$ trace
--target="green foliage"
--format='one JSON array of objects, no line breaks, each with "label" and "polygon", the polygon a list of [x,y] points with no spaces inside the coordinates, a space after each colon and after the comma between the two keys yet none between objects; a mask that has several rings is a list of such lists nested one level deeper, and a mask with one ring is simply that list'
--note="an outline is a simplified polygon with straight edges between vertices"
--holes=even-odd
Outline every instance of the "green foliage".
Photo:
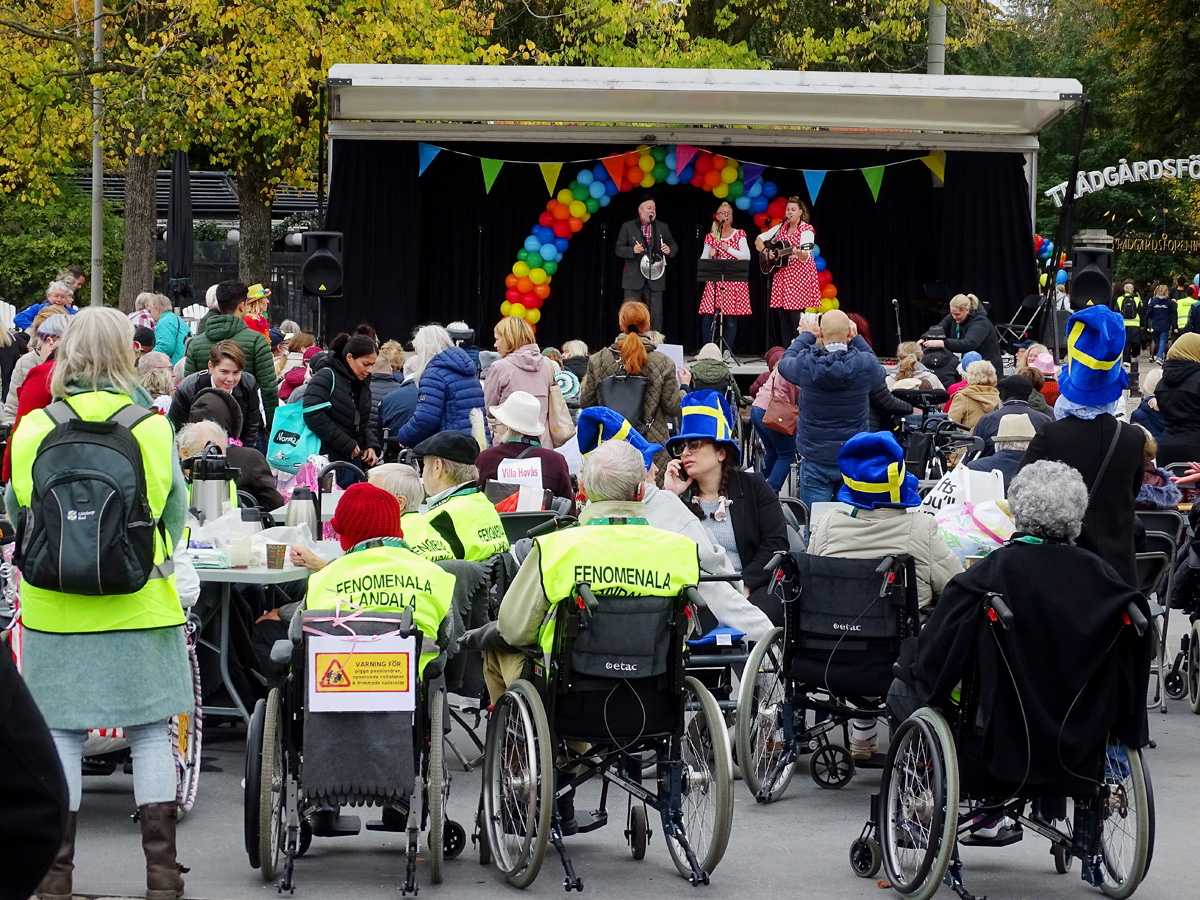
[{"label": "green foliage", "polygon": [[[46,286],[61,268],[75,263],[90,269],[91,198],[71,182],[64,180],[56,183],[56,193],[46,198],[43,205],[0,194],[0,296],[20,309],[32,303],[43,301]],[[104,295],[107,303],[115,306],[118,294],[123,244],[123,222],[106,204],[104,224],[105,264]],[[87,296],[77,298],[77,302],[87,305]]]},{"label": "green foliage", "polygon": [[227,231],[220,228],[217,223],[211,220],[200,220],[193,223],[193,240],[197,242],[225,242]]},{"label": "green foliage", "polygon": [[317,210],[302,210],[290,214],[280,221],[272,226],[271,239],[273,243],[282,241],[292,227],[304,226],[311,230],[318,227]]}]

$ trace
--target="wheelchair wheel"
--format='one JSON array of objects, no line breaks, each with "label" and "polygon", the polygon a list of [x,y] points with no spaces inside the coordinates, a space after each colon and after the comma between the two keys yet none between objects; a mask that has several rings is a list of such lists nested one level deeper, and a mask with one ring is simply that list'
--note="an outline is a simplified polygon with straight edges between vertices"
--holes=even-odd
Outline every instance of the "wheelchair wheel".
[{"label": "wheelchair wheel", "polygon": [[251,867],[258,870],[261,865],[259,853],[259,808],[266,701],[258,700],[253,711],[247,730],[245,771],[244,776],[244,845]]},{"label": "wheelchair wheel", "polygon": [[1105,894],[1118,900],[1129,897],[1136,889],[1145,874],[1150,847],[1152,811],[1140,752],[1121,745],[1109,746],[1106,755],[1104,781],[1108,800],[1101,808],[1101,837],[1100,844],[1104,879],[1100,887]]},{"label": "wheelchair wheel", "polygon": [[783,629],[775,628],[759,641],[750,655],[741,677],[735,727],[735,737],[738,762],[745,784],[759,802],[772,802],[783,795],[794,772],[795,761],[780,765],[787,749],[783,745],[783,717],[785,682],[783,675]]},{"label": "wheelchair wheel", "polygon": [[438,884],[443,881],[445,850],[444,842],[445,812],[448,789],[444,760],[443,712],[445,695],[441,689],[427,697],[430,723],[426,796],[428,820],[427,840],[430,853],[432,883]]},{"label": "wheelchair wheel", "polygon": [[543,704],[533,685],[524,680],[517,680],[495,704],[489,724],[483,771],[484,823],[492,856],[508,882],[520,888],[528,887],[536,878],[545,856],[549,835],[552,807],[553,759],[550,731]]},{"label": "wheelchair wheel", "polygon": [[632,805],[630,812],[628,838],[630,845],[633,859],[639,861],[645,858],[649,834],[647,813],[643,804]]},{"label": "wheelchair wheel", "polygon": [[826,743],[813,753],[809,760],[810,776],[817,785],[825,789],[839,789],[851,781],[855,773],[855,764],[850,751],[839,745]]},{"label": "wheelchair wheel", "polygon": [[260,867],[264,880],[271,881],[277,875],[279,858],[284,841],[285,827],[285,782],[286,778],[282,734],[281,692],[273,688],[266,699],[261,756],[261,773],[259,781],[259,814],[258,837]]},{"label": "wheelchair wheel", "polygon": [[1164,687],[1166,695],[1169,699],[1176,700],[1182,700],[1188,696],[1188,687],[1186,675],[1186,670],[1173,670],[1166,673],[1164,679]]},{"label": "wheelchair wheel", "polygon": [[[732,759],[726,728],[719,707],[709,691],[695,677],[687,676],[684,683],[685,716],[681,749],[684,766],[684,780],[682,802],[682,821],[685,837],[705,873],[711,874],[720,862],[728,844],[733,816]],[[693,874],[686,855],[674,839],[667,837],[666,842],[674,863],[682,876],[689,879]]]},{"label": "wheelchair wheel", "polygon": [[853,842],[850,848],[849,855],[852,869],[857,876],[863,878],[871,878],[877,874],[882,861],[882,852],[879,844],[874,838],[860,837]]},{"label": "wheelchair wheel", "polygon": [[929,900],[941,885],[955,848],[958,813],[958,771],[954,739],[944,718],[935,710],[924,707],[902,723],[892,739],[881,782],[879,834],[886,876],[897,891],[916,900]]},{"label": "wheelchair wheel", "polygon": [[170,729],[177,774],[177,792],[178,818],[182,819],[195,803],[200,772],[202,733],[202,694],[198,656],[194,645],[189,644],[189,659],[194,691],[194,705],[189,711],[172,718],[170,722]]},{"label": "wheelchair wheel", "polygon": [[1200,714],[1200,618],[1192,622],[1189,638],[1186,665],[1187,697],[1193,713]]}]

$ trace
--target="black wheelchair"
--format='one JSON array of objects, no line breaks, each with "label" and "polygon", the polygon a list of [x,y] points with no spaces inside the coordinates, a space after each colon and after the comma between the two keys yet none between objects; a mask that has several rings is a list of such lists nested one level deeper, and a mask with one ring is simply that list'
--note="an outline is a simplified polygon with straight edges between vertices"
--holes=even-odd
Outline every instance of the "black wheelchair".
[{"label": "black wheelchair", "polygon": [[[478,829],[481,864],[494,861],[509,883],[524,889],[536,880],[549,844],[554,844],[564,868],[564,889],[583,891],[565,848],[559,803],[592,778],[602,779],[599,806],[589,815],[577,812],[578,832],[590,832],[606,824],[609,786],[620,788],[628,794],[625,835],[635,859],[642,860],[652,833],[647,806],[659,813],[669,852],[680,874],[694,884],[706,883],[725,852],[733,820],[732,763],[728,737],[717,702],[699,681],[685,674],[685,638],[698,596],[691,586],[675,597],[616,597],[593,593],[588,584],[580,584],[556,608],[558,626],[548,668],[540,657],[526,663],[526,676],[512,684],[494,706],[487,733]],[[643,766],[654,759],[655,787],[643,786]]]},{"label": "black wheelchair", "polygon": [[[1131,896],[1149,869],[1154,843],[1154,808],[1151,781],[1139,750],[1110,740],[1101,757],[1074,770],[1065,762],[1074,752],[1062,746],[1063,729],[1056,749],[1037,748],[1028,730],[1024,738],[1030,753],[1057,753],[1058,782],[1029,785],[1001,781],[987,769],[977,732],[978,698],[995,695],[997,685],[986,683],[977,669],[959,684],[957,704],[944,711],[924,706],[894,729],[878,794],[872,795],[870,819],[849,850],[852,871],[862,878],[874,877],[881,864],[892,887],[911,900],[928,900],[944,882],[963,900],[974,900],[963,884],[958,846],[1006,846],[1022,839],[1026,828],[1049,839],[1056,871],[1064,875],[1077,857],[1083,861],[1086,879],[1114,899]],[[1003,635],[1012,624],[1013,614],[999,594],[989,594],[981,605],[977,642],[995,638],[1001,660],[1013,678]],[[1150,626],[1145,616],[1131,603],[1119,628],[1136,628],[1139,636]],[[1073,798],[1073,824],[1067,817],[1066,798]],[[1023,716],[1027,701],[1016,694]]]},{"label": "black wheelchair", "polygon": [[896,397],[923,411],[903,418],[896,436],[905,452],[905,464],[907,471],[921,480],[938,480],[960,462],[968,462],[982,454],[985,442],[971,434],[971,429],[954,421],[941,411],[950,396],[945,390],[898,390],[893,392]]},{"label": "black wheelchair", "polygon": [[[885,700],[902,642],[918,631],[918,603],[912,558],[906,555],[866,560],[816,556],[795,552],[777,555],[769,566],[775,571],[771,589],[782,593],[785,627],[773,629],[751,652],[741,679],[735,733],[738,764],[747,787],[761,804],[778,800],[787,788],[801,755],[811,753],[808,771],[818,786],[829,789],[844,787],[855,775],[856,765],[849,749],[849,720],[885,718]],[[842,744],[831,743],[829,734],[841,728]]]},{"label": "black wheelchair", "polygon": [[[245,848],[251,865],[269,882],[280,874],[279,891],[294,891],[294,861],[308,850],[313,837],[350,836],[361,831],[358,817],[339,815],[340,806],[383,806],[383,823],[368,823],[367,829],[406,832],[406,871],[401,894],[417,893],[416,867],[419,832],[426,831],[432,881],[442,882],[445,859],[457,857],[466,846],[466,829],[446,816],[449,787],[443,748],[446,702],[441,655],[428,664],[424,678],[418,677],[417,655],[437,649],[413,624],[411,612],[372,611],[350,617],[331,610],[302,610],[292,619],[287,640],[277,642],[271,661],[288,671],[284,687],[272,689],[266,699],[258,701],[248,727],[244,811]],[[309,667],[309,636],[344,637],[352,632],[358,640],[392,636],[412,641],[407,658],[407,680],[413,700],[411,711],[315,711],[309,708],[310,688],[325,677]],[[350,676],[331,665],[327,674],[334,684]]]}]

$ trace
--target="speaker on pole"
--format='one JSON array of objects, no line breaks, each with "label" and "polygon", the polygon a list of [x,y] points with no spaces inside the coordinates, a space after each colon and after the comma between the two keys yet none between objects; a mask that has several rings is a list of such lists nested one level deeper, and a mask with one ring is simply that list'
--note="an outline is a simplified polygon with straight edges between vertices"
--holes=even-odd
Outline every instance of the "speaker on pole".
[{"label": "speaker on pole", "polygon": [[1072,259],[1072,273],[1070,281],[1070,296],[1072,307],[1078,311],[1090,305],[1109,305],[1112,297],[1113,250],[1105,248],[1078,246],[1074,248]]},{"label": "speaker on pole", "polygon": [[343,279],[342,250],[343,233],[337,232],[309,231],[302,233],[302,250],[306,256],[301,269],[301,281],[305,293],[322,298],[341,298]]}]

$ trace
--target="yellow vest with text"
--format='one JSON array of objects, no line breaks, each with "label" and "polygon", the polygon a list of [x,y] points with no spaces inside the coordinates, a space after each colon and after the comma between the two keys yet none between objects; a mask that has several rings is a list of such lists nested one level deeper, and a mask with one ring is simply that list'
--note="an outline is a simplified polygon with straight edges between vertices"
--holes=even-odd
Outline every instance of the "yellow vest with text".
[{"label": "yellow vest with text", "polygon": [[506,552],[510,546],[496,508],[476,486],[453,495],[425,514],[426,519],[432,529],[441,533],[457,556],[456,544],[445,531],[452,531],[462,549],[462,559],[469,561],[484,561],[499,553]]},{"label": "yellow vest with text", "polygon": [[1192,307],[1196,304],[1197,300],[1190,296],[1186,296],[1177,300],[1177,328],[1183,329],[1187,327],[1189,315]]},{"label": "yellow vest with text", "polygon": [[[365,610],[398,612],[411,608],[414,622],[425,638],[436,641],[442,623],[450,608],[456,581],[454,576],[402,546],[385,544],[353,549],[309,578],[305,605],[306,609],[335,609],[339,604]],[[419,670],[423,675],[425,667],[438,653],[420,653]]]},{"label": "yellow vest with text", "polygon": [[539,644],[544,654],[553,653],[557,603],[571,596],[576,584],[587,582],[593,593],[630,596],[675,596],[687,586],[697,584],[700,574],[697,544],[687,537],[647,525],[601,525],[597,524],[566,529],[534,539],[539,552],[542,587],[551,605],[539,634]]},{"label": "yellow vest with text", "polygon": [[449,545],[429,524],[420,512],[413,512],[401,515],[401,529],[404,543],[412,552],[429,561],[434,562],[455,558]]},{"label": "yellow vest with text", "polygon": [[[140,630],[182,625],[185,620],[180,603],[168,547],[161,529],[155,531],[154,570],[143,589],[130,594],[95,596],[59,592],[23,582],[20,589],[23,626],[38,631],[64,634]],[[141,448],[149,508],[156,520],[161,517],[172,485],[174,466],[178,465],[172,428],[166,417],[155,415],[141,422],[131,431]],[[20,507],[29,508],[32,492],[32,467],[40,445],[56,426],[44,410],[38,409],[25,416],[11,439],[12,484]],[[85,421],[100,421],[132,402],[127,395],[104,391],[81,393],[67,398],[70,407]]]}]

